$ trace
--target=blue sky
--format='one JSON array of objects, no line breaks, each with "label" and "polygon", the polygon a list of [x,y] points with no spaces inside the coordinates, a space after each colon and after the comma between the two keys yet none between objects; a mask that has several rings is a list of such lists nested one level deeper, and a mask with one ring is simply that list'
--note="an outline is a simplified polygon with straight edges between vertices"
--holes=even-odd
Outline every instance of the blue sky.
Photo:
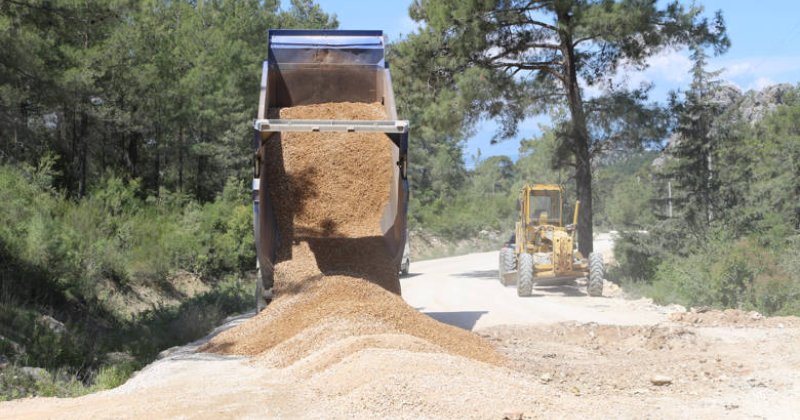
[{"label": "blue sky", "polygon": [[[757,2],[749,0],[698,0],[697,4],[704,4],[708,17],[721,8],[732,44],[727,54],[709,59],[711,69],[725,69],[720,77],[744,90],[760,88],[775,83],[787,83],[797,84],[800,80],[800,0],[764,0]],[[341,29],[382,29],[392,42],[414,31],[416,24],[408,16],[409,0],[385,0],[381,1],[349,0],[316,0],[325,11],[337,14]],[[642,72],[626,72],[623,76],[631,83],[652,82],[656,85],[651,96],[653,100],[665,100],[668,91],[687,88],[690,78],[688,73],[691,63],[685,51],[668,51],[650,59],[650,68]],[[465,148],[465,159],[469,165],[472,157],[479,148],[483,158],[495,155],[508,155],[516,158],[520,139],[530,137],[539,133],[538,123],[547,121],[546,117],[527,119],[521,126],[519,138],[505,141],[497,145],[490,145],[490,139],[496,127],[492,121],[486,121],[479,126],[475,135],[467,141]]]}]

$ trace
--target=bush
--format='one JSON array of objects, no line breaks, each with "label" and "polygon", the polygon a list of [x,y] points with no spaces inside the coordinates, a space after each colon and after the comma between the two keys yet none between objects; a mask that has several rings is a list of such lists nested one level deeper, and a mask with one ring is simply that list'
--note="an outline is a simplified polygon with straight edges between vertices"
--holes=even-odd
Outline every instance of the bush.
[{"label": "bush", "polygon": [[623,232],[615,241],[613,253],[617,262],[616,266],[609,267],[608,274],[608,279],[617,283],[630,282],[643,282],[653,278],[657,268],[665,256],[663,250],[655,243],[651,234],[633,232],[627,233]]},{"label": "bush", "polygon": [[721,308],[735,308],[747,310],[757,310],[765,314],[800,315],[800,277],[797,270],[797,246],[791,246],[784,249],[766,248],[759,246],[759,239],[747,237],[736,240],[724,231],[717,231],[708,236],[706,245],[696,248],[696,252],[686,257],[671,256],[660,263],[651,277],[652,281],[645,293],[652,297],[656,302],[664,304],[677,303],[688,306],[704,305]]},{"label": "bush", "polygon": [[[29,395],[71,395],[115,386],[127,379],[135,368],[151,360],[163,349],[197,339],[206,334],[227,315],[249,309],[252,303],[252,290],[249,272],[256,267],[252,228],[252,211],[244,183],[231,180],[217,199],[209,203],[199,203],[182,194],[161,190],[157,196],[143,197],[138,180],[126,181],[109,173],[91,189],[89,196],[79,200],[66,197],[50,188],[49,164],[45,163],[36,168],[0,166],[0,213],[4,219],[0,226],[0,337],[0,354],[19,366],[36,366],[48,369],[50,378],[31,379],[4,373],[0,395],[13,398]],[[153,290],[173,290],[168,279],[180,269],[200,276],[211,289],[206,293],[186,299],[177,305],[157,307],[137,314],[108,298],[100,285],[110,283],[123,292],[145,286]],[[137,356],[132,363],[104,365],[106,353],[122,351]],[[63,331],[57,331],[42,321],[42,313],[64,322]]]}]

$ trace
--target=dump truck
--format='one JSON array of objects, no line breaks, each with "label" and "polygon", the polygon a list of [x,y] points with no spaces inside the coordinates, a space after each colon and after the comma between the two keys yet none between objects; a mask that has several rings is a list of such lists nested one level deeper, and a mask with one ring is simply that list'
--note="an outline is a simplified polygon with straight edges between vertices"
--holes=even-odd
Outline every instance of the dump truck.
[{"label": "dump truck", "polygon": [[[383,133],[393,144],[392,152],[393,172],[389,189],[390,197],[380,220],[383,243],[397,274],[402,270],[403,254],[407,239],[406,220],[409,191],[407,176],[407,156],[409,133],[408,121],[398,119],[389,67],[385,57],[385,41],[382,31],[364,30],[268,30],[267,58],[263,63],[257,117],[254,122],[254,157],[253,198],[254,230],[257,255],[256,308],[260,311],[272,300],[276,252],[282,240],[278,228],[276,211],[271,200],[270,186],[264,172],[266,145],[285,132],[358,133],[362,132]],[[281,120],[276,111],[286,107],[343,102],[366,103],[381,103],[385,109],[386,120]]]},{"label": "dump truck", "polygon": [[529,184],[522,187],[518,198],[519,216],[512,238],[504,245],[499,254],[499,275],[502,285],[510,285],[516,283],[518,296],[524,297],[532,294],[534,286],[541,286],[571,283],[580,278],[587,278],[587,294],[591,296],[601,296],[603,288],[604,265],[602,255],[598,253],[591,253],[586,259],[577,249],[576,233],[580,201],[576,202],[571,223],[565,224],[568,209],[564,202],[564,189],[558,184]]}]

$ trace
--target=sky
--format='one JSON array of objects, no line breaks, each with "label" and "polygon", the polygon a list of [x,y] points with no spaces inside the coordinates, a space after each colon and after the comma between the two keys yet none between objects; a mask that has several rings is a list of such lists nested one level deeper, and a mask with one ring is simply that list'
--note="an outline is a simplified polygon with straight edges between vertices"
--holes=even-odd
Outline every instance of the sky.
[{"label": "sky", "polygon": [[[797,84],[800,80],[800,0],[697,0],[696,3],[704,6],[709,17],[717,10],[722,10],[732,46],[723,56],[709,58],[709,70],[723,69],[720,78],[739,87],[743,91],[760,88],[777,83],[788,83]],[[408,10],[411,0],[317,0],[324,11],[337,14],[341,29],[382,29],[390,41],[398,40],[417,29],[416,23],[408,17]],[[630,83],[637,85],[642,82],[651,82],[655,85],[650,97],[654,100],[664,101],[670,91],[688,88],[690,81],[689,73],[691,62],[686,51],[668,51],[651,58],[649,68],[642,72],[627,72],[624,76]],[[497,155],[506,155],[516,159],[520,140],[540,134],[539,124],[548,122],[547,117],[534,117],[521,123],[518,137],[491,146],[490,140],[497,127],[493,121],[485,121],[476,128],[476,134],[466,141],[464,156],[468,166],[472,166],[472,158],[480,148],[482,158]]]}]

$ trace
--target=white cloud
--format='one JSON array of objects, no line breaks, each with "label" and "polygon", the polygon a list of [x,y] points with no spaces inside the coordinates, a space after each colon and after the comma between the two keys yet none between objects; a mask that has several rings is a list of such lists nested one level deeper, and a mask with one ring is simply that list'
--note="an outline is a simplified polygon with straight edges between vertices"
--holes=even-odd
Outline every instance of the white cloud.
[{"label": "white cloud", "polygon": [[731,78],[737,77],[745,75],[751,75],[755,66],[754,67],[754,63],[748,62],[739,62],[728,65],[730,66],[720,68],[725,76]]},{"label": "white cloud", "polygon": [[[721,71],[719,78],[726,82],[746,90],[751,89],[759,89],[778,83],[800,83],[800,56],[781,56],[747,57],[732,59],[724,57],[709,57],[709,71]],[[686,49],[661,52],[647,60],[647,69],[640,71],[628,66],[623,66],[613,78],[612,83],[633,88],[645,83],[654,83],[655,87],[651,97],[662,100],[670,90],[686,90],[691,80],[691,70],[693,63]],[[593,97],[603,93],[600,87],[589,87],[583,84],[584,94],[588,97]]]},{"label": "white cloud", "polygon": [[647,61],[649,67],[640,73],[651,80],[665,80],[674,83],[685,83],[689,81],[689,73],[692,66],[692,62],[685,51],[664,51],[663,52],[651,57]]},{"label": "white cloud", "polygon": [[[614,85],[632,88],[637,88],[643,85],[654,83],[657,97],[665,96],[667,91],[671,89],[676,89],[689,83],[690,79],[689,72],[693,64],[685,50],[678,51],[674,50],[664,51],[649,58],[645,70],[640,70],[628,65],[622,65],[610,80]],[[599,96],[605,89],[601,86],[588,86],[582,81],[583,94],[588,98]]]},{"label": "white cloud", "polygon": [[753,84],[753,88],[757,89],[755,90],[760,90],[768,86],[776,84],[774,81],[766,77],[758,77]]},{"label": "white cloud", "polygon": [[731,60],[732,59],[719,58],[711,60],[713,68],[721,70],[720,78],[739,87],[744,91],[754,89],[759,90],[765,87],[779,83],[790,83],[794,84],[800,82],[800,56],[768,56],[766,57],[750,57]]}]

